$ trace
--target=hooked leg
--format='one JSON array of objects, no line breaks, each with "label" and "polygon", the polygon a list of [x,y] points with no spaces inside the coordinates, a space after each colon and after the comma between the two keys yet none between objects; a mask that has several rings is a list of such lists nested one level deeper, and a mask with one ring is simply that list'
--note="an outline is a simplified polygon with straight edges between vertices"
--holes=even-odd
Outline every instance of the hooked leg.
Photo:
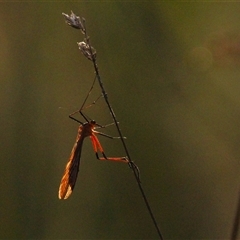
[{"label": "hooked leg", "polygon": [[[95,152],[97,159],[101,160],[105,160],[116,161],[128,163],[129,162],[127,158],[125,157],[107,157],[104,152],[102,147],[98,139],[95,135],[91,135],[90,138],[92,142],[93,148]],[[102,153],[103,157],[99,157],[98,152],[98,150]]]},{"label": "hooked leg", "polygon": [[[133,162],[132,161],[130,162],[127,157],[107,157],[104,152],[102,147],[97,137],[93,134],[90,137],[90,138],[92,142],[93,148],[95,152],[97,159],[101,160],[105,160],[116,161],[121,162],[128,163],[129,167],[133,170],[136,175],[138,182],[141,183],[140,178],[140,172],[138,166]],[[98,152],[98,150],[102,153],[103,157],[99,157]]]}]

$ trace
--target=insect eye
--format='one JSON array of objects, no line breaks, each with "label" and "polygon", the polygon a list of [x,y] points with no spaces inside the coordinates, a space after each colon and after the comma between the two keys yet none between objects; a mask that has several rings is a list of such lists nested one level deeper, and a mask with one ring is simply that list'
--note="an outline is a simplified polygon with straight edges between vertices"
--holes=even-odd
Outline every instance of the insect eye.
[{"label": "insect eye", "polygon": [[96,124],[96,121],[95,120],[91,120],[91,124]]}]

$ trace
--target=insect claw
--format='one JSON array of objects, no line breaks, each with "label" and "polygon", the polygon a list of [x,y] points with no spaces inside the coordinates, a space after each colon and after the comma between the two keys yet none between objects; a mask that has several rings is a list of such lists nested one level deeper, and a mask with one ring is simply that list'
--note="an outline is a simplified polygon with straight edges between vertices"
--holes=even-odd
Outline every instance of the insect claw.
[{"label": "insect claw", "polygon": [[137,177],[138,182],[141,183],[140,178],[140,171],[138,167],[133,161],[129,161],[128,163],[129,167],[133,170]]},{"label": "insect claw", "polygon": [[125,160],[128,164],[129,162],[128,157],[126,156],[127,157],[122,157],[122,160]]}]

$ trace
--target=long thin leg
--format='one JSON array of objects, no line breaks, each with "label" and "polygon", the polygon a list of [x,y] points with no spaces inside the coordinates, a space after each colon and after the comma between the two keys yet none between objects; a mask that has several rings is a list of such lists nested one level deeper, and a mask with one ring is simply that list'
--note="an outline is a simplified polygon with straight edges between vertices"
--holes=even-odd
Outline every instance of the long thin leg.
[{"label": "long thin leg", "polygon": [[80,109],[79,108],[79,112],[82,110],[87,100],[93,89],[96,79],[96,74],[95,77],[89,91]]},{"label": "long thin leg", "polygon": [[127,158],[128,157],[107,157],[104,152],[101,152],[103,156],[104,157],[99,157],[98,153],[96,151],[95,155],[96,154],[97,159],[101,160],[105,160],[116,161],[121,162],[128,163],[130,168],[134,168],[136,170],[137,174],[137,175],[139,182],[141,182],[140,179],[140,171],[137,165],[133,162],[129,162]]},{"label": "long thin leg", "polygon": [[[112,139],[120,139],[120,137],[114,137],[104,133],[96,131],[92,131],[96,134],[98,134],[105,137]],[[124,138],[126,138],[125,136]]]},{"label": "long thin leg", "polygon": [[[107,157],[103,150],[103,149],[97,137],[93,134],[90,136],[93,146],[97,159],[102,160],[118,161],[121,162],[128,163],[130,168],[134,168],[136,170],[138,179],[140,183],[140,171],[137,165],[133,162],[129,162],[127,158],[128,157]],[[102,153],[103,157],[99,157],[98,152],[98,150]],[[94,132],[97,133],[99,134],[99,132]]]},{"label": "long thin leg", "polygon": [[[102,160],[118,161],[127,163],[129,162],[127,158],[125,157],[107,157],[104,152],[102,147],[97,137],[93,134],[90,137],[90,138],[92,142],[93,148],[95,152],[97,159]],[[103,157],[99,157],[98,152],[98,150],[102,153]]]},{"label": "long thin leg", "polygon": [[70,114],[69,117],[70,118],[75,121],[81,124],[83,124],[82,122],[72,116],[76,114],[76,113],[80,113],[87,122],[89,122],[89,121],[86,117],[82,112],[82,110],[88,98],[92,91],[96,80],[96,76],[95,75],[93,82],[87,95],[86,98],[85,98],[83,103],[80,109]]},{"label": "long thin leg", "polygon": [[84,106],[81,110],[89,108],[96,104],[98,100],[102,97],[103,97],[102,93],[99,97],[90,104],[85,107]]}]

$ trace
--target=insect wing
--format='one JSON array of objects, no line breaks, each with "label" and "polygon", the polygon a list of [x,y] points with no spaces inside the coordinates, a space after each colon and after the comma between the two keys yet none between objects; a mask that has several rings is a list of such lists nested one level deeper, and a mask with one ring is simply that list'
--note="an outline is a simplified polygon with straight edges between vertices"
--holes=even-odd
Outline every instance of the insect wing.
[{"label": "insect wing", "polygon": [[71,194],[74,188],[77,178],[79,170],[80,159],[81,155],[83,139],[78,135],[77,140],[72,149],[70,157],[65,169],[64,174],[61,181],[59,189],[59,199],[67,199]]}]

